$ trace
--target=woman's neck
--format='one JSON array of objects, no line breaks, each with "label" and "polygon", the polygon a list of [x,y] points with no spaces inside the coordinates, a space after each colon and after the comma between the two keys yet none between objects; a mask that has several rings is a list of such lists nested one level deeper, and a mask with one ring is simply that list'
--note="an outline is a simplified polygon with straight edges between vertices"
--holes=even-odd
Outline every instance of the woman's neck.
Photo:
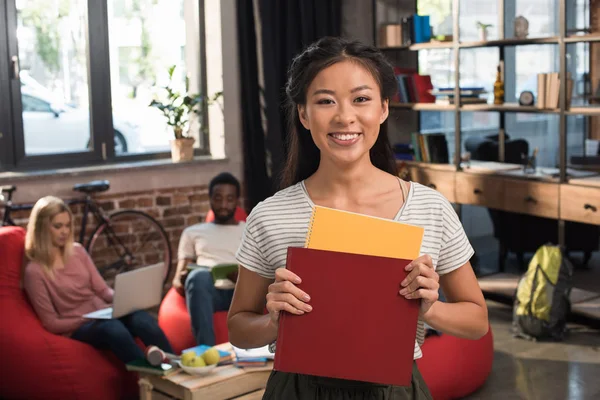
[{"label": "woman's neck", "polygon": [[52,267],[59,267],[59,268],[64,266],[63,255],[63,251],[64,249],[60,247],[53,246],[52,250],[52,254],[53,258]]},{"label": "woman's neck", "polygon": [[378,176],[384,172],[380,170],[372,164],[368,155],[363,161],[347,166],[343,166],[337,165],[328,160],[321,160],[319,167],[315,173],[309,179],[309,184],[318,196],[347,196],[352,194],[356,195],[359,191],[363,190],[371,184],[376,181]]}]

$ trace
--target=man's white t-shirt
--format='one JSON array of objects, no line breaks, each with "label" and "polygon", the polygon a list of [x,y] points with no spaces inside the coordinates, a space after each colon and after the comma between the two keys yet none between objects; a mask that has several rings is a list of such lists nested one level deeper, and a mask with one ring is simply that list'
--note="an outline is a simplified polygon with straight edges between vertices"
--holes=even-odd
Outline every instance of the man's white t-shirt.
[{"label": "man's white t-shirt", "polygon": [[179,243],[178,254],[178,260],[187,259],[196,260],[196,264],[201,266],[212,267],[219,264],[237,263],[235,255],[240,244],[245,227],[245,222],[240,222],[235,225],[230,225],[216,224],[211,222],[192,225],[184,230]]}]

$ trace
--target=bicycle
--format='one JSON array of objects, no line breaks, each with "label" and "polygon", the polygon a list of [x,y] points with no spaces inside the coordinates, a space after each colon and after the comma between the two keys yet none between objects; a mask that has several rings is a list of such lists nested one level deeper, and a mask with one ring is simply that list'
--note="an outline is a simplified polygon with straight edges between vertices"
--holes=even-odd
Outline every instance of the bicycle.
[{"label": "bicycle", "polygon": [[[171,262],[172,258],[169,238],[161,224],[150,215],[142,211],[126,209],[107,214],[93,197],[94,194],[105,192],[110,188],[110,183],[104,180],[74,185],[73,190],[85,195],[78,198],[65,201],[69,206],[83,205],[83,210],[79,233],[78,242],[84,246],[102,276],[110,287],[114,286],[114,277],[119,273],[156,263],[164,262],[164,283],[166,283],[172,268]],[[33,209],[33,204],[13,204],[12,197],[17,187],[12,186],[0,186],[0,203],[4,202],[4,213],[1,226],[16,226],[11,216],[13,212]],[[91,212],[97,223],[86,241],[88,216]],[[147,246],[153,247],[147,252]]]}]

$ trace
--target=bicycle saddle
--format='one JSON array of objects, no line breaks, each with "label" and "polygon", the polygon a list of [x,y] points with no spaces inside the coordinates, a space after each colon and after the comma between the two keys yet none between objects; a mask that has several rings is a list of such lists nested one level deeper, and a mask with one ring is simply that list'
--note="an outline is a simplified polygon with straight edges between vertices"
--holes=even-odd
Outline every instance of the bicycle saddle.
[{"label": "bicycle saddle", "polygon": [[92,181],[87,183],[74,185],[73,190],[87,194],[96,193],[107,191],[110,187],[109,181],[105,180],[99,180],[97,181]]},{"label": "bicycle saddle", "polygon": [[10,186],[0,186],[0,193],[5,192],[10,194],[16,190],[16,186],[12,185],[8,185]]}]

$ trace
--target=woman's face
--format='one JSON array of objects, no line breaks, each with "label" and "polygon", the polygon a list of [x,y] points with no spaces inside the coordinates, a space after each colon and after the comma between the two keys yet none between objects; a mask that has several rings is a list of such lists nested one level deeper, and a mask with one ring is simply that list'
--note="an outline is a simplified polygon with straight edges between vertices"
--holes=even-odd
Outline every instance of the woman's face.
[{"label": "woman's face", "polygon": [[50,226],[50,232],[52,244],[56,247],[64,247],[70,235],[71,225],[70,216],[68,212],[63,212],[54,216],[51,221]]},{"label": "woman's face", "polygon": [[388,116],[388,100],[382,102],[380,89],[375,79],[368,70],[356,62],[348,60],[340,62],[328,67],[317,74],[307,90],[306,105],[299,105],[298,109],[301,121],[304,127],[310,131],[314,142],[321,152],[321,160],[327,159],[340,166],[351,164],[369,157],[369,151],[376,141],[380,130],[380,126]]}]

